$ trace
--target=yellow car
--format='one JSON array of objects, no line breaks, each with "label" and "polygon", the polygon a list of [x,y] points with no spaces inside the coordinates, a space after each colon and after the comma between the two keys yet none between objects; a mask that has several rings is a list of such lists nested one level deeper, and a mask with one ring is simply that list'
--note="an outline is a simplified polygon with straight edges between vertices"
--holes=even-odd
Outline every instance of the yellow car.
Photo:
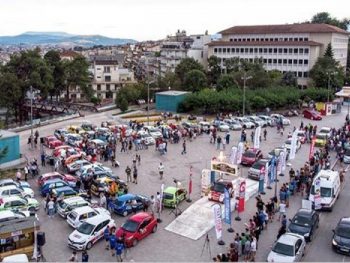
[{"label": "yellow car", "polygon": [[73,125],[67,127],[67,131],[70,133],[75,133],[79,134],[79,133],[82,129],[81,127]]},{"label": "yellow car", "polygon": [[321,133],[317,133],[319,134],[316,134],[315,142],[315,146],[317,147],[321,147],[325,146],[326,143],[328,138],[327,139],[327,134]]}]

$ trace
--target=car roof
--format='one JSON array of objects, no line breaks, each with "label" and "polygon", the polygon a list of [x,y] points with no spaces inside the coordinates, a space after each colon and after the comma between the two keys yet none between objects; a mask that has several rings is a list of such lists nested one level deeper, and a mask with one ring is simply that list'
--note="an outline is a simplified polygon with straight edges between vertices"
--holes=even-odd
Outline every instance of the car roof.
[{"label": "car roof", "polygon": [[341,218],[341,219],[339,223],[340,224],[345,225],[349,225],[350,228],[350,217],[345,217]]},{"label": "car roof", "polygon": [[0,180],[0,184],[12,182],[14,182],[14,180],[9,178],[8,179],[4,179]]},{"label": "car roof", "polygon": [[150,216],[150,214],[145,212],[141,212],[139,213],[138,213],[130,217],[129,219],[134,221],[139,222]]},{"label": "car roof", "polygon": [[68,198],[63,200],[64,202],[69,203],[73,203],[79,201],[87,201],[80,196],[72,196],[74,197],[70,197]]},{"label": "car roof", "polygon": [[252,152],[256,153],[260,151],[260,149],[256,148],[250,148],[245,151],[246,152]]},{"label": "car roof", "polygon": [[107,219],[109,219],[111,218],[106,215],[102,214],[99,214],[93,217],[88,218],[85,222],[93,225],[96,225]]},{"label": "car roof", "polygon": [[164,192],[172,194],[174,194],[176,191],[177,190],[176,187],[172,186],[168,186],[164,191]]},{"label": "car roof", "polygon": [[1,185],[0,190],[5,191],[3,190],[14,189],[19,188],[17,186],[13,184],[14,185],[10,185],[2,186]]},{"label": "car roof", "polygon": [[53,178],[55,179],[50,179],[46,181],[45,181],[44,185],[50,184],[58,182],[64,182],[65,183],[65,181],[62,181],[64,180],[57,178]]},{"label": "car roof", "polygon": [[60,193],[68,190],[75,191],[71,188],[73,187],[67,186],[63,186],[65,187],[56,188],[53,190],[57,192],[55,193]]},{"label": "car roof", "polygon": [[296,214],[296,215],[309,216],[311,217],[314,213],[314,211],[312,210],[301,208],[303,209],[299,209],[297,213]]},{"label": "car roof", "polygon": [[0,218],[4,218],[13,216],[15,213],[13,211],[9,210],[2,210],[4,211],[0,211]]},{"label": "car roof", "polygon": [[293,245],[294,247],[294,245],[299,238],[303,238],[300,235],[292,233],[286,233],[284,234],[279,238],[277,242],[289,245]]},{"label": "car roof", "polygon": [[21,199],[21,200],[24,199],[18,196],[7,196],[5,197],[0,197],[1,200],[2,198],[3,202],[5,202]]},{"label": "car roof", "polygon": [[60,173],[56,172],[49,172],[51,173],[46,173],[41,175],[41,178],[52,177],[50,176],[62,175]]},{"label": "car roof", "polygon": [[124,202],[128,200],[129,200],[133,199],[137,196],[133,194],[124,194],[126,195],[122,195],[117,198],[118,201],[120,201]]},{"label": "car roof", "polygon": [[87,212],[95,211],[92,207],[88,206],[84,206],[80,207],[73,209],[72,213],[73,212],[74,212],[78,214],[89,213]]}]

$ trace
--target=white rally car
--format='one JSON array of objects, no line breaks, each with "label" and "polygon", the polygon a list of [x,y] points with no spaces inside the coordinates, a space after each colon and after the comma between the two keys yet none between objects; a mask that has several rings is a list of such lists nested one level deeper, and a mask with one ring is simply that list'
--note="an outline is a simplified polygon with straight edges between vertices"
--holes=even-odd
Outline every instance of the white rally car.
[{"label": "white rally car", "polygon": [[90,218],[85,221],[75,230],[69,235],[68,240],[68,246],[76,250],[82,250],[89,249],[99,240],[104,237],[104,231],[107,226],[112,227],[116,227],[115,221],[109,216],[104,214],[101,214]]},{"label": "white rally car", "polygon": [[88,219],[96,216],[102,214],[100,215],[105,215],[110,218],[111,216],[109,211],[103,208],[99,207],[93,208],[89,206],[82,206],[84,207],[80,207],[76,208],[68,214],[67,219],[67,223],[74,228],[75,228],[79,227],[82,223]]}]

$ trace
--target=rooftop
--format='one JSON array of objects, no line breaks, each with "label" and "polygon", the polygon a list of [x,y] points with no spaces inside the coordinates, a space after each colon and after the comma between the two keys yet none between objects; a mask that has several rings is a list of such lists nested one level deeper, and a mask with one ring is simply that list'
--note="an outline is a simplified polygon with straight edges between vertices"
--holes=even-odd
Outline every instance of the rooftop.
[{"label": "rooftop", "polygon": [[37,217],[27,217],[29,218],[24,218],[11,220],[6,222],[2,222],[1,226],[0,227],[0,234],[11,233],[22,230],[34,227],[34,221],[36,224],[36,226],[39,226],[39,221],[35,218]]},{"label": "rooftop", "polygon": [[218,33],[223,34],[279,34],[283,33],[287,34],[292,33],[333,33],[348,34],[350,33],[333,25],[323,24],[299,23],[301,24],[294,24],[272,25],[264,25],[242,26],[235,26],[224,30]]},{"label": "rooftop", "polygon": [[313,41],[239,41],[235,42],[231,41],[213,41],[209,43],[208,42],[208,46],[320,46],[323,44]]},{"label": "rooftop", "polygon": [[187,94],[190,92],[180,91],[170,90],[168,91],[158,92],[155,94],[164,95],[173,96],[177,96]]}]

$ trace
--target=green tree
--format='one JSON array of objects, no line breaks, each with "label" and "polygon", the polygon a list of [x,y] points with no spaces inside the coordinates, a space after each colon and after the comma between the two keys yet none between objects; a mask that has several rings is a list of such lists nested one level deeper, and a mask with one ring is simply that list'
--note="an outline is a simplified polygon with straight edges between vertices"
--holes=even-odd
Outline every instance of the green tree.
[{"label": "green tree", "polygon": [[232,58],[226,59],[224,63],[227,75],[228,74],[234,72],[238,72],[240,70],[241,62],[240,64],[240,59],[238,57],[234,57]]},{"label": "green tree", "polygon": [[217,88],[218,92],[219,91],[227,89],[238,88],[235,80],[233,75],[231,74],[224,74],[222,75],[221,75],[218,81]]},{"label": "green tree", "polygon": [[279,85],[281,82],[283,75],[280,71],[276,70],[272,70],[267,72],[270,79],[271,84],[275,86],[275,85]]},{"label": "green tree", "polygon": [[116,101],[117,108],[118,106],[122,112],[124,112],[128,110],[128,102],[126,98],[122,95],[118,95],[120,96],[117,96]]},{"label": "green tree", "polygon": [[22,100],[22,88],[20,82],[17,77],[14,73],[5,73],[0,75],[0,105],[6,109],[5,120],[5,124],[8,125],[9,119],[9,118],[12,114],[13,113],[16,117],[18,114],[18,110],[19,110],[18,106],[16,102]]},{"label": "green tree", "polygon": [[311,20],[311,23],[323,23],[328,24],[339,27],[340,28],[344,30],[347,30],[349,25],[350,25],[350,21],[348,18],[344,18],[341,20],[338,19],[333,17],[327,12],[321,12],[314,15]]},{"label": "green tree", "polygon": [[172,72],[169,71],[165,73],[164,77],[161,77],[159,83],[159,88],[162,90],[166,90],[170,87],[172,89],[176,90],[180,88],[181,84],[176,74]]},{"label": "green tree", "polygon": [[184,81],[184,85],[185,89],[186,90],[194,92],[200,91],[202,89],[206,87],[207,83],[206,75],[203,72],[203,71],[197,69],[193,69],[186,73]]},{"label": "green tree", "polygon": [[296,75],[292,72],[288,72],[290,71],[286,72],[285,72],[282,77],[281,81],[281,85],[284,86],[291,86],[296,87],[297,85],[297,79]]},{"label": "green tree", "polygon": [[47,64],[51,69],[52,71],[53,81],[53,85],[49,91],[48,91],[51,98],[56,95],[56,99],[61,95],[65,88],[65,71],[63,63],[61,59],[60,54],[58,51],[54,50],[50,50],[45,54],[44,58]]},{"label": "green tree", "polygon": [[324,55],[326,57],[334,58],[334,54],[331,43],[329,43],[326,48]]},{"label": "green tree", "polygon": [[208,77],[208,81],[211,86],[217,85],[219,77],[220,77],[221,73],[221,69],[220,65],[221,61],[218,57],[214,56],[212,56],[208,58],[208,71],[207,73]]},{"label": "green tree", "polygon": [[198,70],[204,72],[203,66],[193,58],[183,58],[180,63],[176,66],[175,70],[175,74],[176,74],[180,81],[181,85],[182,88],[186,88],[185,85],[185,78],[186,74],[192,70]]},{"label": "green tree", "polygon": [[76,56],[72,61],[65,60],[63,63],[65,74],[65,81],[64,79],[66,94],[66,99],[69,100],[70,91],[70,87],[74,87],[79,86],[81,90],[87,99],[90,100],[93,94],[93,90],[89,84],[90,82],[90,78],[88,70],[89,65],[87,60],[82,56]]}]

